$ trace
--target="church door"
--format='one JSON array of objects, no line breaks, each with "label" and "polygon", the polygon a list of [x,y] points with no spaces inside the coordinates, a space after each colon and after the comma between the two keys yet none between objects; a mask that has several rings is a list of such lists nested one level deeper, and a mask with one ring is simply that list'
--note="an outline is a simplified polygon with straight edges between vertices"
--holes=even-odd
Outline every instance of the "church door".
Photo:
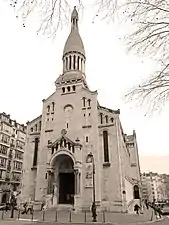
[{"label": "church door", "polygon": [[74,204],[74,202],[75,186],[74,188],[75,180],[74,173],[72,172],[68,173],[59,173],[59,203],[62,204]]}]

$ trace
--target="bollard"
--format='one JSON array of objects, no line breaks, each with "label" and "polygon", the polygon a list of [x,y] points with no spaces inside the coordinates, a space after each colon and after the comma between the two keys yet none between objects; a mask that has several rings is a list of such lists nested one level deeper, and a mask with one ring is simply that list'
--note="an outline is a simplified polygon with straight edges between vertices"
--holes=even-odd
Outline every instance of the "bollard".
[{"label": "bollard", "polygon": [[151,221],[153,220],[153,209],[152,211],[150,222]]},{"label": "bollard", "polygon": [[4,218],[4,210],[2,210],[2,221]]},{"label": "bollard", "polygon": [[31,213],[31,221],[33,221],[34,215],[34,210],[32,208]]},{"label": "bollard", "polygon": [[103,214],[103,223],[105,223],[106,222],[105,217],[105,212],[104,210],[102,216]]},{"label": "bollard", "polygon": [[69,222],[72,222],[72,218],[71,209],[69,212]]},{"label": "bollard", "polygon": [[18,221],[20,218],[20,207],[18,210]]},{"label": "bollard", "polygon": [[85,210],[85,221],[84,221],[86,224],[87,220],[87,215]]},{"label": "bollard", "polygon": [[45,220],[45,210],[41,211],[43,212],[43,218],[42,218],[44,222]]},{"label": "bollard", "polygon": [[57,210],[56,208],[55,220],[55,222],[58,222],[58,215]]}]

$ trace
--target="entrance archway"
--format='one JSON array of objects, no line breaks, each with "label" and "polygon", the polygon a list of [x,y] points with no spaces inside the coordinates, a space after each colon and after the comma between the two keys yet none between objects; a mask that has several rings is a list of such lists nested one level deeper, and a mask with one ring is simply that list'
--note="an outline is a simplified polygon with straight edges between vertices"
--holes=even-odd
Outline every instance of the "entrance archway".
[{"label": "entrance archway", "polygon": [[74,163],[70,156],[64,154],[56,157],[55,166],[57,173],[57,177],[58,195],[58,203],[61,204],[74,204],[75,186],[75,180],[74,167]]}]

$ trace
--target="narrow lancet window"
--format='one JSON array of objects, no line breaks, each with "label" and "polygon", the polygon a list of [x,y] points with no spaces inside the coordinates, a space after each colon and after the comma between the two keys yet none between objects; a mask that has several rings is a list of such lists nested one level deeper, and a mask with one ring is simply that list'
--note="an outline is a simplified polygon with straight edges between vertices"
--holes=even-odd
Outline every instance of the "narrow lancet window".
[{"label": "narrow lancet window", "polygon": [[76,56],[74,54],[73,59],[73,68],[75,71],[76,67]]},{"label": "narrow lancet window", "polygon": [[53,101],[52,104],[52,111],[54,112],[55,103]]},{"label": "narrow lancet window", "polygon": [[104,162],[109,162],[109,157],[108,142],[108,132],[107,131],[103,131],[103,141],[104,155]]},{"label": "narrow lancet window", "polygon": [[69,56],[69,68],[70,70],[72,66],[71,57],[72,56]]},{"label": "narrow lancet window", "polygon": [[38,151],[39,139],[37,138],[35,138],[35,142],[34,151],[33,166],[37,166],[37,163]]},{"label": "narrow lancet window", "polygon": [[103,124],[103,115],[104,114],[100,113],[100,123]]},{"label": "narrow lancet window", "polygon": [[82,100],[83,100],[83,107],[87,106],[85,104],[85,102],[86,100],[84,96]]},{"label": "narrow lancet window", "polygon": [[107,124],[108,122],[108,116],[107,115],[105,116],[106,122]]},{"label": "narrow lancet window", "polygon": [[80,63],[80,57],[78,55],[77,64],[77,68],[79,71],[80,67],[79,69]]},{"label": "narrow lancet window", "polygon": [[68,68],[68,58],[66,56],[66,71]]}]

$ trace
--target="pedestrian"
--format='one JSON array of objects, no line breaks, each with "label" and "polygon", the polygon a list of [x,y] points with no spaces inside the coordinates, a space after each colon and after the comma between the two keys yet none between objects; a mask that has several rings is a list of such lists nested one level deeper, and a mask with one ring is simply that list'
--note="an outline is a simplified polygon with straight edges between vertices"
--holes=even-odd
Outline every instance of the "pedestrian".
[{"label": "pedestrian", "polygon": [[137,215],[139,215],[139,211],[140,207],[137,203],[134,207],[134,211],[135,211]]},{"label": "pedestrian", "polygon": [[27,215],[27,209],[28,203],[26,201],[23,206],[24,209],[22,213],[20,214],[25,214],[26,213]]},{"label": "pedestrian", "polygon": [[28,214],[29,210],[31,215],[33,212],[33,202],[31,200],[28,204],[27,211]]}]

